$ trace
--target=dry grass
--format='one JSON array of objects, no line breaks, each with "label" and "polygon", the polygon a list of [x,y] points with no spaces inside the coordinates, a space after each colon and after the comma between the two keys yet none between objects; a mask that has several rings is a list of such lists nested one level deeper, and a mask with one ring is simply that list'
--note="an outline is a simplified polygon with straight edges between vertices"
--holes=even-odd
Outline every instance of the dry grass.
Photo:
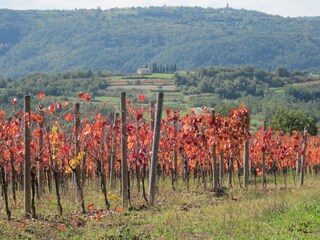
[{"label": "dry grass", "polygon": [[65,215],[58,217],[57,212],[55,196],[51,194],[46,195],[37,203],[38,219],[24,219],[23,214],[22,194],[18,194],[19,200],[17,205],[12,211],[13,219],[9,221],[5,220],[5,213],[1,199],[0,228],[1,239],[320,239],[320,203],[319,178],[313,178],[306,181],[306,185],[301,190],[293,185],[289,185],[287,189],[276,189],[270,184],[266,191],[258,187],[250,186],[249,192],[237,187],[227,191],[222,197],[215,197],[214,193],[202,187],[198,188],[197,183],[192,183],[188,191],[180,181],[176,191],[172,190],[168,180],[165,182],[159,181],[159,193],[156,200],[156,205],[150,208],[146,206],[141,195],[133,187],[132,202],[134,209],[121,211],[120,207],[121,201],[118,191],[108,194],[111,204],[111,210],[105,211],[101,192],[93,182],[86,186],[85,195],[86,206],[93,202],[95,209],[88,210],[86,214],[79,213],[80,206],[75,201],[75,191],[71,189],[61,197]]}]

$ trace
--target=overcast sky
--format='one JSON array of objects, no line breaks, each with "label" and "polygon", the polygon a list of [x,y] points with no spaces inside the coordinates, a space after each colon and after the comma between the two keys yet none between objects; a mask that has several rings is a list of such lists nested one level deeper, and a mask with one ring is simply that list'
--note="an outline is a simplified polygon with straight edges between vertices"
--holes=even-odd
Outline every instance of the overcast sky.
[{"label": "overcast sky", "polygon": [[218,8],[225,7],[228,1],[230,7],[238,9],[244,8],[246,9],[262,11],[270,14],[295,17],[296,16],[320,16],[320,0],[174,0],[117,0],[0,0],[0,8],[19,9],[54,9],[97,8],[98,6],[104,9],[119,7],[119,8],[126,7],[139,6],[143,7],[148,6],[161,6],[165,5],[170,6],[197,6]]}]

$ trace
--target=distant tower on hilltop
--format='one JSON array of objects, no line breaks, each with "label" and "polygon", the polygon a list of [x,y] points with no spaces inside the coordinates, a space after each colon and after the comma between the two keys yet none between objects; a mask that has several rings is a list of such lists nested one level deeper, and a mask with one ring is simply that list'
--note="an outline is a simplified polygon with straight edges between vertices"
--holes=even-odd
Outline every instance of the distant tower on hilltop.
[{"label": "distant tower on hilltop", "polygon": [[229,9],[229,5],[227,1],[226,9]]}]

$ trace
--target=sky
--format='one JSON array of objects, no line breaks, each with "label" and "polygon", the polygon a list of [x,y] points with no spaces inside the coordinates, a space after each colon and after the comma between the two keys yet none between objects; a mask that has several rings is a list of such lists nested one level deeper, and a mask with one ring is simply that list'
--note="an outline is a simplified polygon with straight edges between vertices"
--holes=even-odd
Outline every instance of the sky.
[{"label": "sky", "polygon": [[137,6],[143,7],[152,6],[196,6],[218,8],[226,7],[228,1],[230,7],[237,9],[241,9],[242,8],[250,10],[255,10],[275,15],[294,17],[301,16],[320,16],[320,0],[174,0],[176,1],[168,0],[94,0],[0,0],[0,8],[4,8],[21,10],[32,9],[39,9],[43,10],[50,9],[79,9],[83,8],[92,9],[99,7],[102,9],[119,8]]}]

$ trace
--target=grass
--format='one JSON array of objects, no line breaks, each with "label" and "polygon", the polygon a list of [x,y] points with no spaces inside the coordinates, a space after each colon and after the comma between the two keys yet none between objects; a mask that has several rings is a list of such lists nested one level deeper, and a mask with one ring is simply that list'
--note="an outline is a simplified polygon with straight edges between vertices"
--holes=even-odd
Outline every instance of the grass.
[{"label": "grass", "polygon": [[121,76],[123,75],[119,76],[112,76],[108,77],[109,82],[110,81],[115,80],[119,80],[124,79],[127,77],[125,76]]},{"label": "grass", "polygon": [[273,87],[275,88],[270,88],[270,90],[275,91],[277,93],[283,93],[284,91],[283,87]]},{"label": "grass", "polygon": [[144,77],[148,78],[161,79],[173,79],[171,78],[175,75],[174,74],[164,73],[154,73],[150,75],[145,75]]},{"label": "grass", "polygon": [[[134,75],[131,77],[141,77],[141,79],[172,79],[174,75],[175,74],[163,73],[153,73],[149,75],[144,75],[142,76],[138,75]],[[117,80],[129,80],[135,80],[129,77],[131,76],[110,76],[112,77],[108,77],[108,78],[110,81]]]},{"label": "grass", "polygon": [[120,98],[119,97],[105,96],[97,96],[99,97],[95,97],[94,99],[100,102],[105,102],[109,101],[114,102],[119,102],[120,100]]},{"label": "grass", "polygon": [[259,127],[263,126],[263,121],[259,119],[251,119],[250,122],[251,126],[253,127],[255,131],[258,130]]},{"label": "grass", "polygon": [[6,221],[2,201],[0,203],[1,208],[0,219],[0,231],[1,239],[320,239],[320,193],[319,188],[320,178],[311,180],[307,178],[306,185],[301,190],[292,185],[285,189],[275,189],[269,184],[266,191],[258,187],[250,186],[249,192],[237,187],[227,190],[227,194],[222,197],[215,197],[213,192],[198,186],[193,182],[188,191],[180,181],[176,191],[172,190],[168,181],[158,183],[160,193],[157,195],[155,207],[145,207],[142,197],[133,190],[132,199],[133,206],[138,207],[134,210],[119,212],[115,209],[120,206],[121,201],[118,191],[108,194],[111,204],[111,211],[103,211],[99,214],[98,209],[104,209],[103,199],[97,185],[92,182],[85,190],[85,196],[86,206],[94,202],[94,209],[90,210],[85,214],[79,213],[79,205],[73,200],[77,194],[73,191],[63,194],[62,199],[64,210],[64,216],[57,216],[55,195],[47,194],[37,203],[38,219],[24,219],[23,214],[22,194],[18,194],[19,200],[17,206],[12,210],[14,219]]},{"label": "grass", "polygon": [[155,92],[164,91],[172,91],[176,90],[176,87],[173,85],[163,85],[165,86],[157,85],[153,84],[155,85],[150,84],[150,85],[145,84],[143,85],[122,85],[121,87],[112,85],[108,87],[109,92],[110,91],[115,90],[119,90],[121,89],[123,91],[135,90],[146,91],[157,91]]}]

